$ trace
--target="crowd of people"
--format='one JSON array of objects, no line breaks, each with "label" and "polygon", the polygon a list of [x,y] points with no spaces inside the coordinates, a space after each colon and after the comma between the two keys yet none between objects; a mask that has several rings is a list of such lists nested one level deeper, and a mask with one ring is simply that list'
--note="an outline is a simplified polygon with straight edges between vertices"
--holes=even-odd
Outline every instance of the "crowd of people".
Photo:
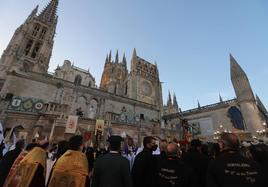
[{"label": "crowd of people", "polygon": [[[241,144],[237,136],[231,133],[222,133],[218,143],[202,143],[198,138],[191,141],[189,147],[181,146],[175,141],[160,140],[159,145],[154,137],[148,136],[143,139],[143,150],[137,149],[126,150],[122,144],[123,139],[119,136],[112,136],[108,139],[109,145],[108,149],[103,148],[99,149],[84,146],[83,137],[78,135],[73,136],[67,141],[61,141],[55,146],[50,146],[48,142],[44,140],[28,144],[25,148],[25,140],[19,140],[16,142],[15,149],[9,151],[0,157],[0,187],[77,187],[189,187],[230,187],[234,186],[253,187],[265,187],[268,183],[268,147],[263,141],[256,144]],[[154,154],[158,148],[160,154]]]}]

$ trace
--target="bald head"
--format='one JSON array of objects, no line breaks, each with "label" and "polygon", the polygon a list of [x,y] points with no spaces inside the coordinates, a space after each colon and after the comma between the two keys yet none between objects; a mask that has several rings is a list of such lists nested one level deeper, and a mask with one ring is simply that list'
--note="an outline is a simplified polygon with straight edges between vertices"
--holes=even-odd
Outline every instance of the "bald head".
[{"label": "bald head", "polygon": [[179,156],[179,152],[180,152],[179,146],[175,143],[169,143],[167,147],[167,155],[170,156]]},{"label": "bald head", "polygon": [[238,137],[234,134],[232,133],[222,133],[221,138],[221,140],[224,145],[224,149],[235,149],[235,150],[239,149],[240,144],[239,141]]}]

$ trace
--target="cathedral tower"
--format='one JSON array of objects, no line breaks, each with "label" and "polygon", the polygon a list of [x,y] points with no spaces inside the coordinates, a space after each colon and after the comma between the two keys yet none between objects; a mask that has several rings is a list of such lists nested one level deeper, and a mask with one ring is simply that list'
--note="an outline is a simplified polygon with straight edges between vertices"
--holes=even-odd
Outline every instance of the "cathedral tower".
[{"label": "cathedral tower", "polygon": [[156,64],[152,64],[143,59],[138,56],[136,50],[134,49],[132,58],[131,63],[131,70],[129,78],[129,97],[143,102],[158,106],[160,108],[162,108],[162,92],[161,83],[159,79],[159,74],[158,69]]},{"label": "cathedral tower", "polygon": [[256,104],[252,89],[249,82],[248,78],[246,74],[231,54],[230,56],[231,76],[231,80],[237,97],[238,105],[239,105],[246,125],[246,129],[254,134],[256,134],[257,129],[258,130],[262,130],[263,128],[260,117],[258,108]]},{"label": "cathedral tower", "polygon": [[108,54],[106,57],[104,69],[101,80],[100,88],[111,93],[112,93],[123,96],[127,96],[127,88],[128,90],[127,83],[127,78],[128,74],[127,65],[125,54],[124,53],[123,58],[121,62],[119,62],[119,60],[118,51],[117,51],[114,62],[113,60],[112,62],[111,51],[108,57]]},{"label": "cathedral tower", "polygon": [[180,112],[181,112],[181,110],[178,105],[177,99],[175,94],[174,92],[173,99],[174,100],[172,100],[170,92],[169,92],[168,96],[167,103],[163,108],[164,112],[165,115],[174,114]]},{"label": "cathedral tower", "polygon": [[40,73],[46,73],[49,67],[49,63],[52,53],[57,22],[58,17],[56,16],[58,4],[58,0],[51,0],[48,4],[42,11],[39,15],[37,14],[38,10],[38,6],[33,10],[26,20],[15,32],[12,38],[7,47],[4,51],[2,56],[0,60],[0,78],[5,79],[6,73],[8,71],[23,71],[25,72],[32,71]]}]

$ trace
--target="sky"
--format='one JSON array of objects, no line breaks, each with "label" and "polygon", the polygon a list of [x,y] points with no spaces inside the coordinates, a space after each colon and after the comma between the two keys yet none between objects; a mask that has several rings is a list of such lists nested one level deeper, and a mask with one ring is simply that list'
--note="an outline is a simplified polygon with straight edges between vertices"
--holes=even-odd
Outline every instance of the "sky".
[{"label": "sky", "polygon": [[[133,49],[136,48],[138,56],[152,63],[157,62],[163,89],[163,101],[167,100],[168,91],[176,94],[179,106],[184,110],[197,107],[197,99],[202,106],[219,102],[219,92],[224,100],[236,98],[230,78],[230,72],[229,53],[233,55],[247,74],[254,93],[260,97],[266,107],[268,107],[268,89],[267,85],[268,75],[268,26],[267,22],[268,14],[268,0],[262,0],[179,0],[60,0],[58,12],[59,18],[52,57],[50,63],[49,71],[54,71],[57,65],[61,65],[66,58],[71,61],[77,66],[89,70],[96,80],[97,85],[99,85],[106,55],[111,49],[114,58],[117,49],[121,58],[125,52],[129,69]],[[22,24],[35,6],[39,4],[39,13],[50,0],[0,0],[0,55],[7,46],[16,28]]]}]

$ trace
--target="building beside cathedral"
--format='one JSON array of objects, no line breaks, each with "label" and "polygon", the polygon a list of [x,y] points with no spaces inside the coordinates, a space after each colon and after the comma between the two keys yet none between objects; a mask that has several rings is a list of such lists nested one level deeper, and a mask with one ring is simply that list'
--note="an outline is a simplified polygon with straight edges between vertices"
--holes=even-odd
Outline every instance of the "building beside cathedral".
[{"label": "building beside cathedral", "polygon": [[205,106],[201,106],[199,102],[197,108],[185,111],[175,110],[178,105],[175,97],[174,99],[174,103],[172,103],[170,94],[168,99],[167,104],[164,108],[168,109],[162,118],[169,124],[179,124],[180,128],[179,133],[181,137],[185,135],[185,127],[182,123],[181,119],[185,119],[189,122],[186,126],[187,130],[191,137],[198,137],[210,140],[215,139],[222,132],[233,132],[238,134],[243,139],[248,139],[251,135],[258,136],[263,136],[267,133],[266,130],[268,122],[268,114],[266,109],[258,96],[254,96],[250,83],[246,74],[231,54],[230,57],[230,67],[231,79],[237,98],[227,101],[223,101],[222,97],[219,94],[219,102],[217,103]]},{"label": "building beside cathedral", "polygon": [[171,98],[170,93],[167,104],[163,106],[160,77],[157,65],[149,62],[140,57],[134,48],[129,71],[125,54],[120,61],[118,51],[113,60],[111,52],[106,57],[101,82],[99,88],[96,84],[94,76],[87,70],[77,67],[68,60],[64,61],[62,65],[57,67],[54,73],[48,73],[49,64],[52,54],[57,22],[57,14],[58,0],[51,0],[47,6],[38,14],[38,6],[33,10],[23,24],[18,27],[0,59],[0,119],[6,131],[11,130],[14,126],[18,127],[18,135],[30,141],[35,138],[46,137],[53,141],[57,141],[69,137],[70,133],[65,133],[67,123],[69,116],[78,116],[76,133],[86,134],[89,139],[95,141],[95,128],[98,121],[104,122],[102,129],[102,141],[110,134],[122,134],[133,138],[134,142],[139,142],[143,136],[152,135],[162,138],[182,138],[184,133],[182,119],[187,119],[191,126],[189,131],[193,136],[213,137],[217,129],[232,131],[237,129],[255,134],[263,130],[263,125],[267,120],[267,111],[258,97],[255,98],[247,77],[245,73],[232,56],[231,60],[231,78],[237,95],[237,99],[217,103],[212,105],[201,107],[187,111],[182,111],[179,106],[175,95]]}]

